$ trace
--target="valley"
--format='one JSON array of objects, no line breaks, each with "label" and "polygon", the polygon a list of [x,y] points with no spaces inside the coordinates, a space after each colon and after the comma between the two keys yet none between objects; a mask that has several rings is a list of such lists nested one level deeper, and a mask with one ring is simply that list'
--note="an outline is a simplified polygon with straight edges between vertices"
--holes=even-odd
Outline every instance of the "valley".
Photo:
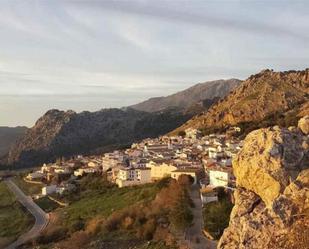
[{"label": "valley", "polygon": [[[49,214],[50,222],[35,239],[25,241],[22,248],[63,249],[75,248],[107,249],[151,248],[174,249],[231,248],[241,239],[229,235],[235,232],[228,227],[237,225],[234,221],[246,223],[247,219],[238,221],[237,211],[243,209],[241,199],[247,195],[263,209],[269,200],[257,186],[263,183],[257,182],[251,186],[250,180],[246,180],[237,166],[238,161],[250,160],[250,156],[238,157],[243,153],[250,153],[250,136],[263,132],[281,146],[288,156],[297,157],[300,150],[304,157],[301,161],[296,161],[300,181],[304,181],[301,174],[305,175],[308,159],[306,143],[308,103],[308,70],[300,72],[291,71],[279,73],[266,70],[240,83],[226,96],[202,110],[192,118],[193,113],[185,114],[192,106],[175,109],[171,104],[159,112],[146,112],[129,108],[125,109],[106,109],[96,112],[81,112],[50,110],[14,144],[7,159],[13,169],[26,168],[21,171],[5,171],[13,176],[12,181],[41,208]],[[22,208],[19,222],[25,223],[16,234],[7,233],[3,243],[7,243],[28,230],[32,219]],[[280,192],[301,208],[305,210],[305,204],[300,202],[297,191],[289,194]],[[274,143],[257,136],[255,147],[269,146],[270,151]],[[281,183],[273,183],[293,189],[280,175],[273,176]],[[270,210],[271,214],[264,219],[278,218],[279,211]],[[265,167],[263,158],[268,156],[263,154],[257,155],[257,161],[261,160],[259,167]],[[250,249],[255,248],[256,240],[250,240]],[[18,210],[18,203],[13,201],[9,204]],[[149,104],[145,101],[137,108],[144,108]],[[277,237],[278,243],[291,243]],[[264,236],[264,227],[257,236]],[[295,144],[290,148],[286,139]],[[301,219],[294,219],[291,224],[296,224]],[[257,167],[255,163],[249,162],[250,167]],[[296,228],[285,225],[288,231]],[[230,119],[225,110],[234,117]],[[271,106],[264,109],[265,103]],[[283,210],[290,208],[288,203]],[[37,168],[26,169],[32,165]],[[276,202],[281,200],[274,196]],[[283,165],[282,173],[287,166]],[[261,171],[261,179],[265,172]],[[306,222],[306,214],[302,219]],[[250,233],[244,229],[243,233]]]}]

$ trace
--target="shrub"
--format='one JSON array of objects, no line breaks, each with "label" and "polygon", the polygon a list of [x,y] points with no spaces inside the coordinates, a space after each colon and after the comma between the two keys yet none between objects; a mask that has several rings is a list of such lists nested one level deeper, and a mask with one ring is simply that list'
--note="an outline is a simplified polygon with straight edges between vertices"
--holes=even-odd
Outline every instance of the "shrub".
[{"label": "shrub", "polygon": [[186,136],[186,132],[182,130],[178,132],[178,136],[185,137]]},{"label": "shrub", "polygon": [[83,231],[79,231],[74,233],[73,233],[70,238],[66,240],[59,243],[58,242],[57,248],[63,249],[80,248],[87,248],[86,246],[91,240],[91,239],[90,235]]},{"label": "shrub", "polygon": [[60,227],[56,227],[40,235],[36,240],[37,243],[42,244],[48,244],[50,243],[59,241],[63,239],[67,236],[67,230],[64,228]]},{"label": "shrub", "polygon": [[165,177],[161,179],[157,182],[157,183],[156,185],[158,189],[162,189],[168,187],[170,183],[171,179],[170,177]]},{"label": "shrub", "polygon": [[103,224],[104,224],[104,219],[100,217],[96,217],[92,219],[87,223],[85,230],[88,234],[94,235],[98,233],[101,229]]},{"label": "shrub", "polygon": [[221,236],[224,230],[228,225],[229,224],[230,214],[233,207],[232,203],[229,201],[227,197],[222,199],[218,202],[213,202],[205,204],[203,211],[203,215],[205,228],[215,239],[219,239]]},{"label": "shrub", "polygon": [[85,226],[85,222],[81,217],[77,217],[79,218],[73,222],[70,226],[70,232],[73,233],[77,231],[83,230]]},{"label": "shrub", "polygon": [[181,175],[180,175],[178,179],[178,183],[182,186],[187,187],[191,186],[194,182],[194,178],[192,176],[183,174]]},{"label": "shrub", "polygon": [[174,226],[177,230],[183,231],[192,224],[193,219],[193,215],[192,212],[189,207],[188,204],[182,202],[182,200],[179,200],[176,204],[171,211],[170,218],[171,221]]}]

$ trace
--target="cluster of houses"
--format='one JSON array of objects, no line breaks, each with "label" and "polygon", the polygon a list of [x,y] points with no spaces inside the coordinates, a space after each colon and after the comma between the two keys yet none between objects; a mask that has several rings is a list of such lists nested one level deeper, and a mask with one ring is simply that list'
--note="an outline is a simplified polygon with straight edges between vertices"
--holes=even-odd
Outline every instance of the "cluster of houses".
[{"label": "cluster of houses", "polygon": [[59,160],[55,163],[47,164],[49,165],[44,164],[40,169],[34,172],[28,174],[25,178],[26,181],[36,183],[43,183],[42,191],[41,195],[45,196],[50,195],[56,193],[61,195],[66,192],[69,192],[77,188],[76,187],[75,182],[81,177],[88,174],[98,173],[102,173],[102,161],[96,156],[86,157],[80,156],[76,156],[78,157],[68,160]]},{"label": "cluster of houses", "polygon": [[192,129],[187,129],[182,136],[162,136],[158,138],[150,139],[146,139],[138,143],[134,143],[129,149],[107,153],[102,156],[93,156],[87,157],[79,156],[71,160],[42,166],[41,170],[32,173],[27,176],[27,179],[33,181],[44,179],[48,185],[42,189],[42,194],[47,195],[53,193],[62,193],[73,188],[71,182],[88,174],[99,173],[103,172],[107,175],[107,179],[121,187],[150,183],[166,177],[170,177],[177,179],[182,175],[188,175],[192,178],[193,182],[202,186],[201,191],[201,197],[204,203],[210,201],[215,200],[214,192],[209,190],[219,186],[232,189],[234,187],[235,181],[232,171],[232,159],[242,147],[242,141],[225,135],[217,134],[202,136],[198,130]]}]

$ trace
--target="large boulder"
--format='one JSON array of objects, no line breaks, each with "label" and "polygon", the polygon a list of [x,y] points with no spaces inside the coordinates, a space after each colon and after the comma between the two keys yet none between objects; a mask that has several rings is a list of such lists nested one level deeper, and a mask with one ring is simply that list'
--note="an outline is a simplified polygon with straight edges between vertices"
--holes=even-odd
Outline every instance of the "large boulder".
[{"label": "large boulder", "polygon": [[225,231],[218,244],[218,248],[223,249],[257,249],[261,248],[284,249],[308,249],[309,235],[309,153],[307,136],[297,129],[290,130],[281,128],[275,127],[256,130],[250,133],[246,138],[242,149],[233,161],[233,168],[236,178],[235,205],[232,212],[229,226]]},{"label": "large boulder", "polygon": [[245,188],[252,191],[261,197],[267,206],[272,205],[274,199],[278,197],[291,182],[295,180],[301,170],[306,167],[304,160],[305,155],[307,150],[302,146],[305,139],[301,133],[295,132],[291,132],[287,129],[281,129],[277,127],[261,129],[252,132],[246,137],[243,148],[233,161],[233,170],[237,180],[236,182],[237,186]]}]

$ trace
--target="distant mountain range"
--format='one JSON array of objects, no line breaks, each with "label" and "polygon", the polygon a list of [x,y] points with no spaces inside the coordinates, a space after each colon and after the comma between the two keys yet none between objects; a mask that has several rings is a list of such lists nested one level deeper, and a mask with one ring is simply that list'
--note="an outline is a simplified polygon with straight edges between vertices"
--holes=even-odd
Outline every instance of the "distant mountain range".
[{"label": "distant mountain range", "polygon": [[27,127],[0,127],[0,158],[4,156],[8,153],[11,146],[19,139],[24,135],[27,129]]},{"label": "distant mountain range", "polygon": [[152,98],[138,104],[130,106],[131,108],[142,111],[149,112],[154,112],[170,110],[175,110],[180,112],[196,114],[207,109],[221,98],[225,96],[242,82],[237,79],[230,79],[228,80],[219,80],[202,83],[197,84],[187,89],[165,97],[158,97]]},{"label": "distant mountain range", "polygon": [[[210,105],[230,92],[236,86],[241,82],[233,78],[232,80],[220,80],[196,85],[186,90],[167,97],[157,98],[130,107],[119,109],[106,109],[96,112],[88,112],[76,113],[72,111],[67,111],[51,110],[41,117],[32,128],[27,130],[26,134],[12,147],[4,163],[16,167],[29,167],[56,160],[57,157],[106,151],[113,148],[117,148],[148,137],[155,137],[170,132],[184,123],[188,120],[195,114],[208,109]],[[152,105],[156,101],[156,106]]]},{"label": "distant mountain range", "polygon": [[298,118],[309,113],[309,69],[302,71],[297,71],[275,72],[272,70],[264,70],[257,74],[250,77],[231,92],[231,93],[214,105],[206,112],[192,118],[183,125],[174,131],[174,133],[184,130],[190,127],[201,129],[205,132],[212,132],[218,130],[223,130],[227,127],[236,125],[240,126],[246,133],[253,129],[265,126],[276,125],[287,126],[296,125]]},{"label": "distant mountain range", "polygon": [[44,162],[54,161],[58,157],[107,151],[149,137],[154,137],[168,133],[175,134],[190,127],[201,129],[205,133],[217,131],[224,132],[228,127],[236,125],[240,126],[244,134],[256,128],[273,125],[287,126],[295,125],[299,117],[309,114],[309,69],[302,71],[275,72],[271,70],[266,70],[251,76],[243,82],[235,79],[214,81],[197,85],[167,97],[153,98],[133,106],[121,109],[106,109],[96,112],[87,112],[77,113],[69,111],[50,110],[36,122],[35,126],[27,130],[25,135],[16,142],[11,149],[4,163],[17,167],[28,167],[38,165]]}]

